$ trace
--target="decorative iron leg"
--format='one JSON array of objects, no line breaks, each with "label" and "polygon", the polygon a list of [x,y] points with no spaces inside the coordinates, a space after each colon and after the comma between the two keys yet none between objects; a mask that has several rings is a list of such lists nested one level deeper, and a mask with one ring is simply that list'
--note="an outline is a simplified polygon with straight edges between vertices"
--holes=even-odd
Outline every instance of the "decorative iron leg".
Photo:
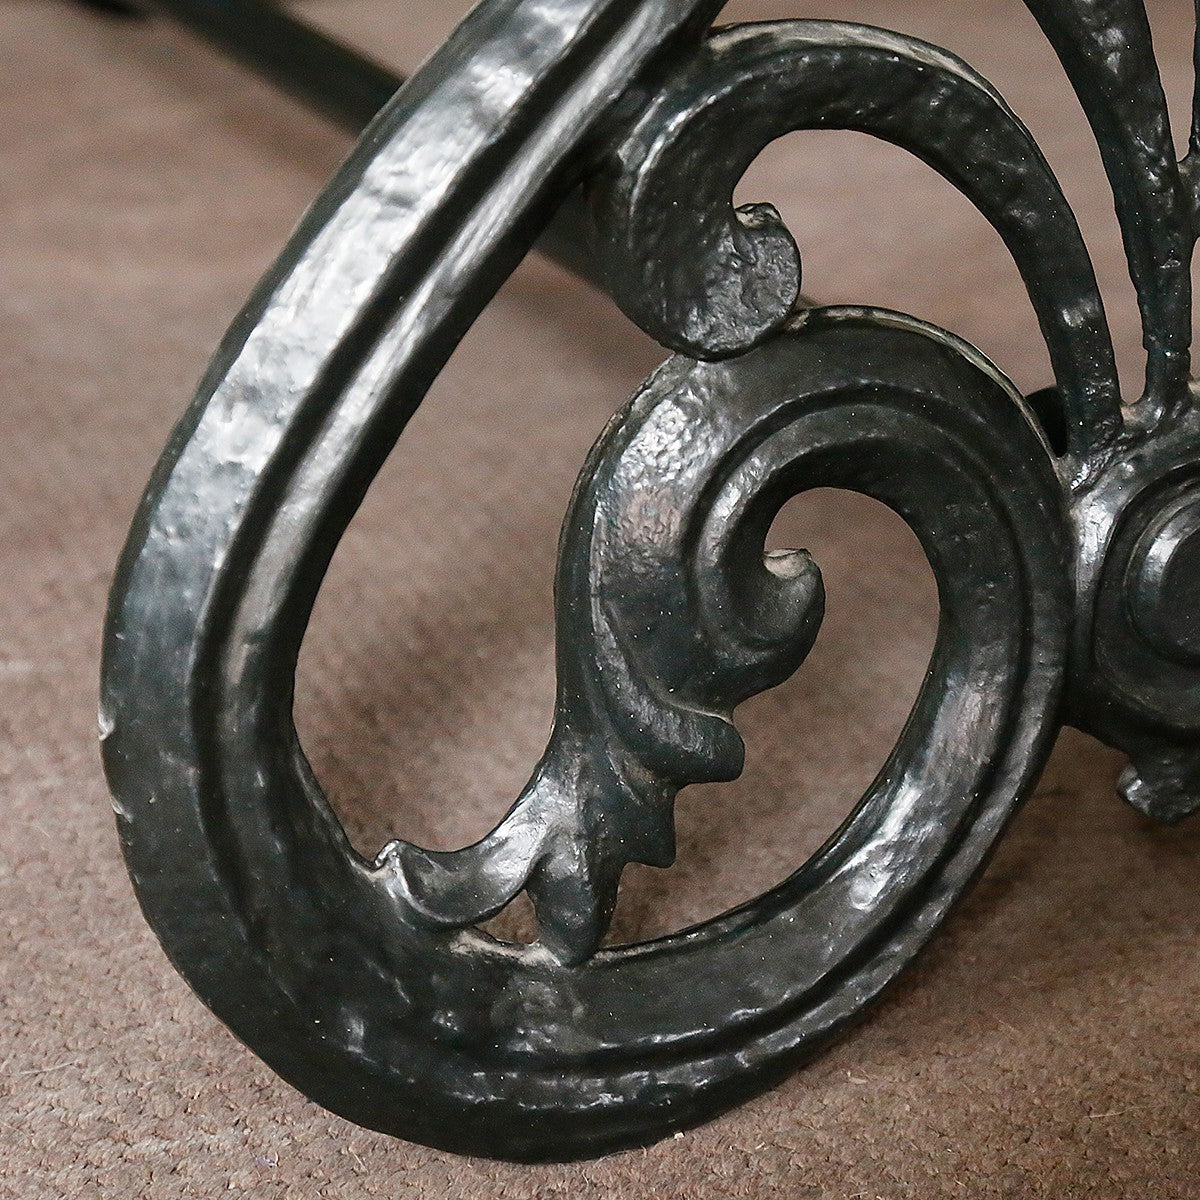
[{"label": "decorative iron leg", "polygon": [[[458,1151],[521,1159],[570,1158],[647,1142],[731,1105],[814,1053],[870,1003],[931,937],[1033,785],[1064,718],[1131,752],[1126,796],[1147,813],[1174,820],[1196,809],[1200,710],[1200,427],[1188,374],[1196,149],[1178,166],[1140,0],[1026,0],[1060,55],[1098,134],[1142,307],[1148,357],[1145,394],[1122,408],[1106,318],[1076,220],[1030,134],[988,84],[954,56],[899,34],[833,22],[786,22],[709,31],[719,0],[485,0],[381,114],[239,316],[161,462],[134,523],[112,593],[105,645],[101,731],[122,841],[139,898],[170,957],[207,1004],[280,1074],[325,1106],[370,1127]],[[507,816],[478,844],[447,854],[392,842],[371,862],[354,853],[305,761],[290,717],[296,658],[323,571],[371,480],[457,342],[569,193],[583,184],[597,267],[618,305],[675,354],[610,422],[586,461],[564,526],[556,584],[558,705],[549,746]],[[846,825],[780,887],[717,920],[648,944],[599,950],[626,862],[671,863],[674,793],[687,782],[735,778],[744,752],[731,715],[740,701],[787,678],[805,658],[823,616],[821,573],[804,551],[763,553],[767,527],[789,496],[818,485],[854,488],[893,506],[918,533],[938,579],[942,622],[928,677],[897,746]],[[890,311],[800,306],[800,252],[769,205],[730,208],[735,181],[770,139],[804,127],[858,129],[910,149],[964,192],[1003,236],[1030,290],[1057,380],[1032,408],[993,365],[952,335]],[[533,897],[543,941],[527,948],[498,942],[475,927],[525,889]]]}]

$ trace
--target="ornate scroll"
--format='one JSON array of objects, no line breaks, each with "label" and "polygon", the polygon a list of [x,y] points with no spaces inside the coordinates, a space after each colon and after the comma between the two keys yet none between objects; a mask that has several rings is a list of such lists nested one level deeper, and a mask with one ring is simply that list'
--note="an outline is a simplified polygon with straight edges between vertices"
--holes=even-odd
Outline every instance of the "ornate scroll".
[{"label": "ornate scroll", "polygon": [[[378,118],[233,326],[146,492],[115,581],[106,636],[101,731],[123,845],[140,900],[170,957],[207,1004],[279,1073],[327,1107],[374,1128],[455,1150],[514,1158],[568,1158],[646,1142],[731,1104],[822,1047],[913,958],[969,883],[1038,774],[1064,714],[1134,754],[1125,794],[1142,809],[1173,820],[1195,809],[1200,690],[1198,433],[1187,378],[1194,169],[1175,164],[1143,10],[1134,0],[1031,2],[1100,133],[1147,330],[1147,394],[1122,410],[1104,311],[1076,220],[1028,131],[988,84],[950,54],[893,33],[830,22],[792,22],[706,32],[721,5],[690,0],[486,0]],[[554,732],[525,789],[489,836],[457,852],[433,852],[395,841],[369,862],[352,850],[301,751],[290,716],[297,654],[325,566],[372,478],[460,337],[572,188],[583,183],[613,299],[675,354],[612,419],[585,464],[564,524],[556,585],[558,691]],[[725,916],[651,943],[600,950],[626,863],[671,864],[674,794],[689,782],[733,779],[743,767],[736,705],[791,675],[817,637],[824,605],[819,567],[801,550],[765,553],[765,534],[783,502],[807,488],[857,489],[896,509],[917,533],[938,579],[942,618],[929,674],[897,745],[845,825],[782,885]],[[953,182],[1000,231],[1025,279],[1049,349],[1057,386],[1029,405],[995,367],[954,336],[898,314],[863,308],[799,310],[800,252],[769,205],[732,208],[733,185],[760,148],[788,129],[858,129],[908,148]],[[533,898],[542,938],[530,947],[502,944],[475,927],[525,890]]]}]

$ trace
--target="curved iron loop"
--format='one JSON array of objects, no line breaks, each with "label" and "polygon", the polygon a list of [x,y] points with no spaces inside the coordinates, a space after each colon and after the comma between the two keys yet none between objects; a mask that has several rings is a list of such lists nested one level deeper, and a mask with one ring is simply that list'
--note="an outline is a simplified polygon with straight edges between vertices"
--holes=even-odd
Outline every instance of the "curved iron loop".
[{"label": "curved iron loop", "polygon": [[[475,931],[438,930],[410,902],[404,878],[388,860],[371,867],[351,851],[303,761],[289,719],[295,612],[274,607],[288,588],[263,588],[292,554],[286,525],[268,525],[250,558],[221,571],[225,602],[181,620],[178,585],[196,566],[191,544],[176,532],[201,519],[234,542],[263,517],[219,492],[196,493],[178,466],[160,480],[151,532],[126,568],[108,635],[106,764],[120,805],[122,838],[144,908],[177,964],[207,1003],[274,1067],[313,1098],[356,1121],[434,1145],[508,1157],[565,1157],[643,1142],[715,1112],[814,1050],[861,1009],[923,945],[975,872],[1039,770],[1054,735],[1067,613],[1062,498],[1048,451],[1016,394],[981,358],[946,335],[890,313],[816,310],[749,355],[717,365],[682,359],[666,365],[607,429],[584,474],[568,524],[559,579],[598,587],[594,603],[614,637],[598,663],[559,653],[564,694],[578,685],[605,694],[582,707],[576,774],[603,780],[620,723],[609,680],[635,678],[648,696],[646,744],[669,741],[688,716],[663,695],[669,643],[685,630],[654,607],[654,597],[696,586],[735,699],[810,611],[805,559],[762,560],[762,535],[785,498],[810,486],[854,487],[894,507],[919,534],[938,579],[943,617],[929,675],[898,745],[850,820],[804,868],[758,901],[690,931],[567,966],[540,947],[506,947]],[[287,514],[312,481],[276,455],[254,461],[264,478],[276,475],[272,508]],[[190,453],[220,457],[226,413],[209,403],[190,441]],[[679,513],[661,549],[642,519]],[[683,428],[692,431],[688,469],[669,449]]]},{"label": "curved iron loop", "polygon": [[729,28],[716,34],[669,78],[590,184],[597,233],[595,258],[615,299],[656,341],[699,357],[722,357],[754,345],[786,319],[799,291],[799,258],[790,237],[769,205],[733,210],[733,187],[766,144],[790,130],[825,128],[862,131],[901,146],[926,161],[961,191],[1002,235],[1024,279],[1046,340],[1065,411],[1069,450],[1080,463],[1109,443],[1120,428],[1120,401],[1115,360],[1094,271],[1072,211],[1033,137],[990,85],[956,57],[915,39],[868,27],[823,21],[791,21]]},{"label": "curved iron loop", "polygon": [[[1200,445],[1200,415],[1180,379],[1178,170],[1164,164],[1155,80],[1135,0],[1033,2],[1100,130],[1120,125],[1105,153],[1148,326],[1150,405],[1122,429],[1108,330],[1078,227],[1036,145],[992,89],[952,56],[896,34],[820,21],[731,29],[702,41],[718,0],[486,0],[383,111],[233,325],[149,485],[116,574],[105,635],[101,734],[122,844],[140,903],[171,959],[208,1006],[280,1074],[317,1101],[358,1123],[446,1149],[518,1159],[570,1158],[645,1143],[737,1102],[824,1046],[912,960],[974,877],[1039,772],[1064,714],[1135,754],[1128,798],[1166,820],[1195,808],[1200,780]],[[321,578],[360,499],[455,345],[572,188],[589,177],[597,239],[620,304],[664,343],[682,348],[607,425],[584,466],[563,529],[556,586],[558,688],[555,729],[529,784],[490,836],[458,852],[434,853],[395,841],[371,862],[354,852],[303,756],[291,717],[297,656]],[[732,779],[743,765],[735,706],[798,668],[818,631],[823,602],[819,570],[802,550],[765,554],[766,530],[789,497],[813,487],[853,488],[890,506],[916,531],[938,581],[941,621],[928,673],[899,741],[853,813],[810,860],[762,897],[695,927],[646,944],[599,949],[627,862],[670,863],[675,792],[689,781]],[[1057,460],[1031,410],[995,366],[950,334],[898,314],[863,308],[793,310],[800,281],[797,249],[768,205],[734,213],[732,189],[752,155],[780,132],[804,126],[861,129],[913,150],[959,187],[1002,233],[1024,276],[1050,348],[1067,424],[1069,454]],[[509,946],[473,927],[525,888],[534,899],[543,941]],[[1121,118],[1114,88],[1146,87]]]}]

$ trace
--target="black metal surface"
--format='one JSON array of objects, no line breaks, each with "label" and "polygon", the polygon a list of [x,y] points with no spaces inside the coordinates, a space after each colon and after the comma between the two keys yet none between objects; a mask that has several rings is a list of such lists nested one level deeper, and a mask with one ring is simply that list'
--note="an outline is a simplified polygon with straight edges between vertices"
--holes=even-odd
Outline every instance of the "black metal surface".
[{"label": "black metal surface", "polygon": [[[163,458],[140,508],[114,584],[105,643],[101,735],[123,846],[142,906],[173,961],[208,1005],[281,1074],[319,1102],[360,1123],[444,1148],[519,1159],[575,1157],[646,1142],[734,1103],[815,1052],[870,1003],[931,937],[1031,788],[1064,718],[1131,753],[1124,794],[1143,811],[1174,821],[1200,805],[1200,425],[1187,375],[1194,198],[1191,164],[1176,165],[1141,0],[1028,0],[1062,59],[1100,138],[1142,307],[1148,363],[1145,396],[1122,409],[1105,316],[1076,222],[1031,136],[986,82],[947,53],[900,35],[832,22],[790,22],[706,32],[719,0],[486,0],[384,110],[236,321]],[[632,319],[677,353],[609,423],[586,462],[564,525],[556,583],[558,704],[549,746],[508,815],[480,844],[447,854],[393,842],[371,862],[354,853],[305,761],[290,718],[296,658],[322,574],[363,493],[459,338],[580,180],[606,285]],[[721,918],[646,945],[598,950],[626,862],[671,862],[674,792],[687,781],[733,779],[743,765],[734,707],[795,671],[820,628],[820,571],[802,550],[764,554],[765,531],[790,495],[824,485],[857,489],[894,507],[918,533],[938,580],[942,620],[929,674],[898,744],[849,821],[781,886]],[[952,180],[1001,232],[1027,283],[1054,365],[1057,385],[1027,404],[998,370],[954,336],[895,313],[863,308],[797,310],[800,253],[768,205],[732,210],[733,183],[760,148],[783,131],[812,127],[856,128],[903,145]],[[501,944],[474,927],[524,889],[533,897],[543,940],[530,947]]]}]

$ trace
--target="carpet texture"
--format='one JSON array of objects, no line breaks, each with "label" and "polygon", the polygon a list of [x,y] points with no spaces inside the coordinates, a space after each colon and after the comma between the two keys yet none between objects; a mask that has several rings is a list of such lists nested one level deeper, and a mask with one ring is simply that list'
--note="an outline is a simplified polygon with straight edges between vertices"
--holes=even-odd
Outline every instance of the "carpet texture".
[{"label": "carpet texture", "polygon": [[[979,884],[917,966],[849,1038],[778,1088],[708,1125],[645,1150],[583,1165],[530,1168],[461,1159],[364,1132],[305,1102],[232,1038],[171,970],[140,915],[122,866],[95,743],[98,638],[108,579],[140,490],[222,331],[348,146],[342,135],[164,23],[108,20],[59,0],[0,0],[0,597],[0,796],[0,1197],[515,1197],[840,1197],[1200,1197],[1200,824],[1158,829],[1121,805],[1113,792],[1121,758],[1079,734],[1064,734],[1045,778]],[[358,845],[372,851],[392,833],[439,848],[478,837],[509,804],[541,749],[553,698],[551,576],[557,529],[578,465],[609,414],[662,356],[600,296],[545,262],[529,261],[470,334],[392,458],[339,550],[303,654],[297,716],[307,750]],[[688,790],[679,800],[680,863],[673,871],[630,870],[614,935],[640,939],[717,912],[783,878],[850,808],[891,745],[923,674],[936,619],[932,578],[911,536],[892,514],[856,497],[820,492],[789,505],[774,537],[812,548],[829,584],[830,613],[816,652],[795,680],[745,706],[749,769],[737,784]],[[975,341],[1027,390],[1048,382],[1048,368],[1026,297],[997,237],[957,194],[911,157],[852,135],[788,137],[756,162],[739,196],[776,202],[798,235],[811,295],[904,308]],[[959,51],[1003,89],[1057,166],[1095,255],[1129,391],[1137,389],[1140,335],[1106,186],[1083,117],[1030,17],[1016,0],[741,1],[730,17],[835,16],[898,27]],[[463,15],[465,0],[326,0],[304,10],[396,66],[414,66]],[[1190,97],[1190,3],[1161,0],[1151,6],[1169,94],[1182,123]]]}]

